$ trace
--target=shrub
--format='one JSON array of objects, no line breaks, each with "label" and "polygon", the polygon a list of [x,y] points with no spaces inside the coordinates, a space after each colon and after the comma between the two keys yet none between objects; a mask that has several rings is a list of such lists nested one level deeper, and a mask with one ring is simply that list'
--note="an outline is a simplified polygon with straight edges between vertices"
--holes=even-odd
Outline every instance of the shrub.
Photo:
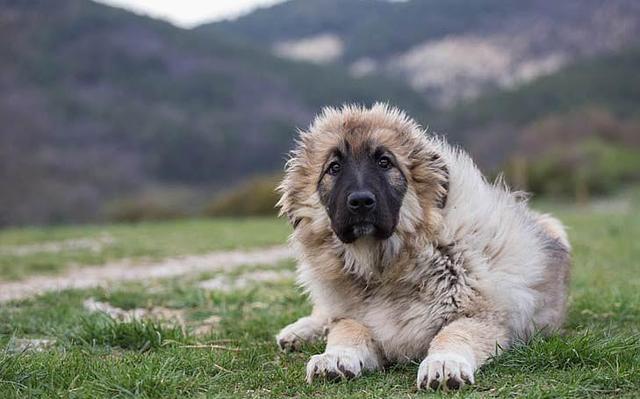
[{"label": "shrub", "polygon": [[264,176],[260,177],[256,177],[246,181],[238,186],[220,194],[205,208],[205,215],[214,217],[223,216],[258,216],[277,215],[276,204],[279,198],[276,188],[279,183],[281,176]]},{"label": "shrub", "polygon": [[640,179],[640,150],[603,142],[597,139],[591,139],[577,144],[571,148],[558,148],[547,152],[535,158],[512,158],[505,169],[505,174],[508,180],[516,187],[538,194],[557,196],[572,196],[580,200],[592,195],[609,194],[625,184]]},{"label": "shrub", "polygon": [[150,189],[131,196],[119,199],[108,204],[105,208],[103,212],[107,220],[118,222],[136,222],[156,220],[170,220],[185,217],[192,213],[193,202],[196,202],[197,193],[186,189],[165,188],[160,188]]}]

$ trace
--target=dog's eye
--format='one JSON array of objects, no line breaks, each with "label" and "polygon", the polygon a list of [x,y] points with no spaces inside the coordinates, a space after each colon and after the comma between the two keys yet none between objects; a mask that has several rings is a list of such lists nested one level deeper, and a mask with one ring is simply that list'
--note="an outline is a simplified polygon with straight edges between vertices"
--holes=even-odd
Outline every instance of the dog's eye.
[{"label": "dog's eye", "polygon": [[333,176],[337,175],[340,171],[341,169],[341,165],[337,161],[333,161],[329,166],[327,170],[328,173]]},{"label": "dog's eye", "polygon": [[389,157],[385,156],[382,156],[378,161],[378,166],[383,169],[389,169],[392,165],[392,163]]}]

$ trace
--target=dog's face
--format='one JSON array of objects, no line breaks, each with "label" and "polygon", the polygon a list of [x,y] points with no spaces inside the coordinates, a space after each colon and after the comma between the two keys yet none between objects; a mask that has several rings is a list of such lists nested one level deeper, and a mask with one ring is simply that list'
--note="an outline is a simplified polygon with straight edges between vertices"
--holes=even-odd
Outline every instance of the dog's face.
[{"label": "dog's face", "polygon": [[340,109],[327,108],[316,119],[307,132],[302,132],[288,165],[285,177],[279,189],[282,194],[279,204],[282,214],[287,215],[295,230],[294,236],[307,248],[321,248],[325,244],[334,245],[336,237],[342,244],[356,243],[360,237],[370,237],[385,243],[395,234],[400,240],[415,239],[417,234],[428,239],[434,235],[439,226],[448,191],[448,172],[444,159],[438,151],[438,140],[428,138],[415,122],[400,111],[378,103],[370,109],[348,105]]},{"label": "dog's face", "polygon": [[371,236],[381,240],[389,238],[393,233],[397,225],[403,198],[407,188],[407,180],[397,165],[398,161],[393,153],[386,147],[378,143],[372,138],[363,142],[345,137],[339,145],[331,149],[324,164],[318,184],[319,197],[329,216],[332,230],[343,243],[351,243],[363,236]]}]

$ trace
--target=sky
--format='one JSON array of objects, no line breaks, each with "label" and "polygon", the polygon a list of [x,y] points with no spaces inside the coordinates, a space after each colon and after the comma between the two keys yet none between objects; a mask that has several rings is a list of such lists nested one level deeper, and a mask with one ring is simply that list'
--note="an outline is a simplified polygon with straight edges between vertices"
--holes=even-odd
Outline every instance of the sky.
[{"label": "sky", "polygon": [[147,15],[155,18],[164,19],[178,26],[189,28],[201,23],[236,17],[249,12],[258,7],[263,7],[285,1],[282,0],[164,0],[97,0],[98,2],[130,10],[139,14]]}]

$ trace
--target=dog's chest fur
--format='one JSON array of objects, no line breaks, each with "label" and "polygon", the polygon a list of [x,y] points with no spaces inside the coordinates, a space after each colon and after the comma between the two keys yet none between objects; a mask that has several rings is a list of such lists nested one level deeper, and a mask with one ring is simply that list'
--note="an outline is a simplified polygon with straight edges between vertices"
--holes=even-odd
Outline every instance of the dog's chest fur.
[{"label": "dog's chest fur", "polygon": [[[426,355],[430,341],[444,324],[464,314],[469,303],[476,295],[467,272],[464,267],[464,254],[452,246],[429,247],[420,254],[401,254],[389,265],[359,265],[358,270],[376,270],[366,278],[360,275],[346,275],[335,283],[336,303],[341,309],[342,317],[354,318],[369,327],[376,341],[378,341],[386,359],[391,362],[399,362],[421,358]],[[372,258],[363,258],[362,262],[368,261]]]}]

